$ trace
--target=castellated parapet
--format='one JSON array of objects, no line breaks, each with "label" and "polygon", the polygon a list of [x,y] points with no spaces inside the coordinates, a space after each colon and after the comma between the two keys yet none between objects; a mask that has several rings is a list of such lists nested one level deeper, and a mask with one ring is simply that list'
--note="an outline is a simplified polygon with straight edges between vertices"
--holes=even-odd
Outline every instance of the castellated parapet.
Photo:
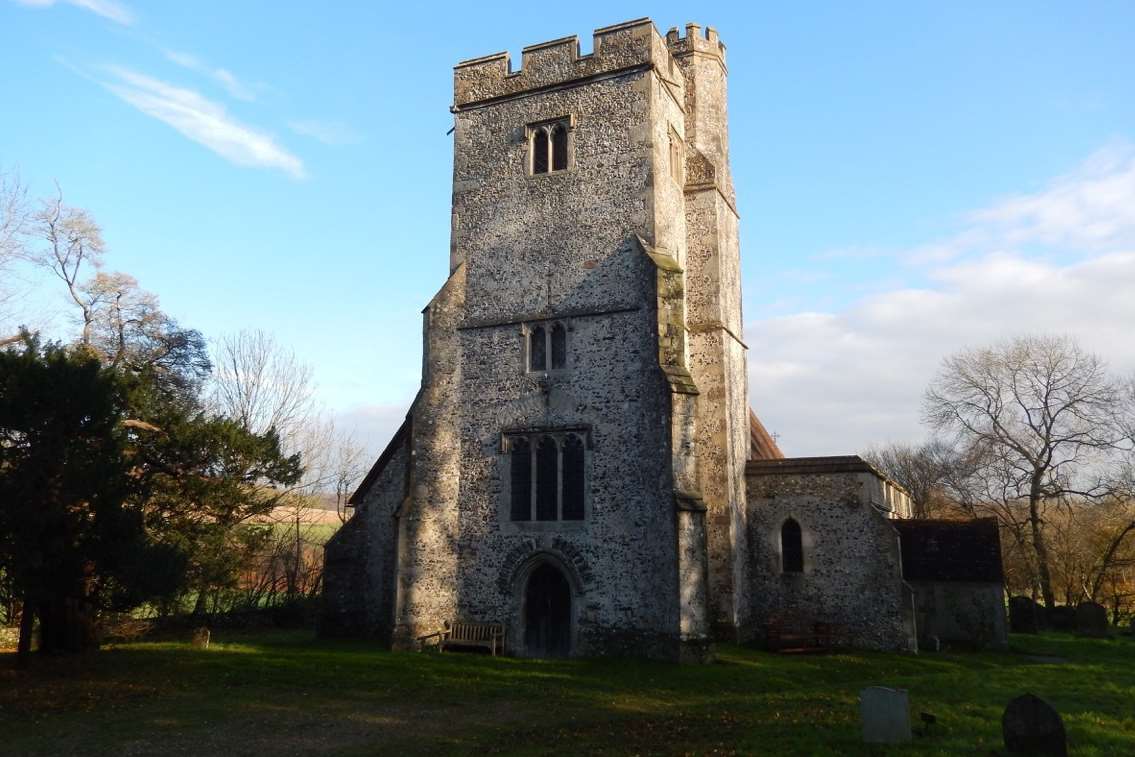
[{"label": "castellated parapet", "polygon": [[666,35],[666,42],[671,54],[676,57],[695,54],[717,59],[725,68],[725,44],[721,42],[715,27],[706,27],[703,31],[699,25],[690,22],[685,28],[687,33],[683,37],[677,27],[671,28]]},{"label": "castellated parapet", "polygon": [[[513,71],[509,53],[502,52],[461,62],[454,69],[454,110],[521,93],[629,72],[635,69],[654,69],[666,73],[675,87],[682,87],[681,75],[675,72],[674,61],[668,49],[668,41],[659,35],[650,19],[644,18],[598,29],[593,32],[593,53],[581,56],[578,36],[574,35],[525,47],[522,51],[522,65],[520,70]],[[699,50],[708,49],[710,43],[704,38],[692,43]],[[713,37],[723,59],[725,47],[717,42],[715,31]],[[685,50],[690,43],[680,39],[679,43]]]}]

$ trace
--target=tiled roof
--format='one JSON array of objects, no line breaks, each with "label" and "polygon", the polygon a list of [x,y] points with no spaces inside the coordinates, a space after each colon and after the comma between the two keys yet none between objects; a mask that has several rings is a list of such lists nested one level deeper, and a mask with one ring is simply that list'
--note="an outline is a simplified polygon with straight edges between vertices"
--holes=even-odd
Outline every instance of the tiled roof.
[{"label": "tiled roof", "polygon": [[750,460],[759,460],[780,459],[784,458],[784,454],[779,448],[774,438],[767,431],[751,407],[749,413],[750,441]]}]

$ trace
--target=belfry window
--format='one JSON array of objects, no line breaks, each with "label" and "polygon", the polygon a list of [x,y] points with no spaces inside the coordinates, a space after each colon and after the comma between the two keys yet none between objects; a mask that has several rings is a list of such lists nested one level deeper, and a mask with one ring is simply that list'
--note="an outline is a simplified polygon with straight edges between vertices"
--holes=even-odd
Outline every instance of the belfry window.
[{"label": "belfry window", "polygon": [[562,324],[557,323],[552,326],[550,333],[550,342],[551,368],[555,370],[566,368],[566,330]]},{"label": "belfry window", "polygon": [[796,520],[789,518],[783,524],[781,530],[781,547],[782,573],[803,573],[804,567],[802,536],[801,527]]},{"label": "belfry window", "polygon": [[551,133],[552,159],[552,170],[556,171],[567,169],[568,145],[568,132],[566,127],[562,122],[554,126]]},{"label": "belfry window", "polygon": [[538,174],[547,173],[549,169],[549,142],[547,130],[542,128],[534,130],[532,141],[532,174]]},{"label": "belfry window", "polygon": [[534,175],[562,171],[569,167],[571,118],[564,118],[553,121],[530,125],[528,129],[530,153],[529,160],[530,173]]},{"label": "belfry window", "polygon": [[568,330],[564,324],[557,322],[528,327],[527,346],[527,369],[531,372],[560,371],[568,368]]},{"label": "belfry window", "polygon": [[585,439],[577,432],[566,431],[506,435],[507,460],[510,468],[508,478],[510,485],[509,501],[510,520],[515,521],[579,521],[585,518],[586,462]]},{"label": "belfry window", "polygon": [[546,330],[540,326],[536,326],[531,331],[529,335],[529,371],[543,371],[547,369],[547,337]]}]

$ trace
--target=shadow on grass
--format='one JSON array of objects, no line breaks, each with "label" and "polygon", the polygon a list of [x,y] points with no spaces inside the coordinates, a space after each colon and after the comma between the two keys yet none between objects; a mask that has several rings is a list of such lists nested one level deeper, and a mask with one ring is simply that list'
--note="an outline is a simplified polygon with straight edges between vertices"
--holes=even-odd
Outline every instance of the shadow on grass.
[{"label": "shadow on grass", "polygon": [[[13,751],[32,754],[101,753],[190,753],[194,754],[427,752],[434,753],[687,753],[846,754],[867,753],[859,742],[857,696],[862,687],[879,684],[909,689],[914,713],[929,711],[939,718],[933,734],[903,749],[928,755],[1000,749],[1000,715],[1007,700],[1028,690],[1051,701],[1065,717],[1071,743],[1083,754],[1135,753],[1135,728],[1129,708],[1135,697],[1135,643],[1053,636],[1013,639],[1013,649],[1003,653],[901,655],[853,652],[814,657],[779,656],[737,647],[720,648],[721,665],[681,666],[627,659],[535,660],[470,655],[391,653],[364,642],[316,641],[309,633],[216,633],[214,646],[203,652],[175,642],[123,644],[81,660],[39,660],[25,673],[0,660],[0,724]],[[1043,664],[1026,657],[1045,654],[1066,658],[1067,664]]]}]

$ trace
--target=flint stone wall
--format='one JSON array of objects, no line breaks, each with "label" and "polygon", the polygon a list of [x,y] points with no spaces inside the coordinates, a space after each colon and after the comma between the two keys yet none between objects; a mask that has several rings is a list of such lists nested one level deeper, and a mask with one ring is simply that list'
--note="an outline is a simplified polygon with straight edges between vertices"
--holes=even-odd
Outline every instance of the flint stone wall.
[{"label": "flint stone wall", "polygon": [[[899,536],[881,509],[881,485],[876,473],[846,472],[754,473],[751,463],[748,484],[748,532],[751,561],[752,635],[762,640],[769,621],[779,614],[791,614],[845,626],[853,646],[870,649],[912,651],[917,650],[912,590],[902,581]],[[803,536],[804,570],[800,575],[782,572],[780,537],[782,524],[791,517],[799,523]]]}]

